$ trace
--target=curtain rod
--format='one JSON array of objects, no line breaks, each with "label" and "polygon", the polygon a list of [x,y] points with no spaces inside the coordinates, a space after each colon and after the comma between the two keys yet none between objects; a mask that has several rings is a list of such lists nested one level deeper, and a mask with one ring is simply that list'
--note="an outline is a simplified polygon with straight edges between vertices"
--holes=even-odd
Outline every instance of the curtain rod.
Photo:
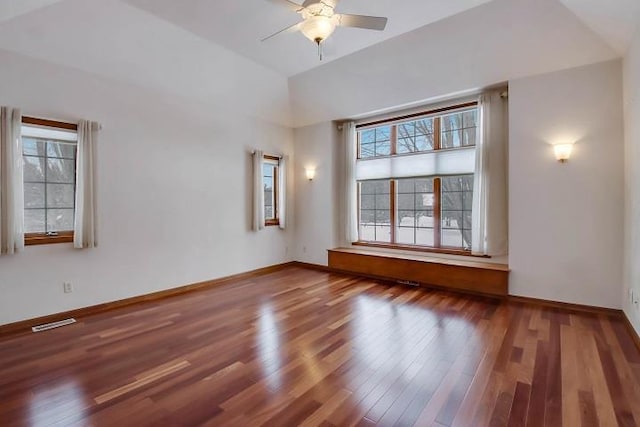
[{"label": "curtain rod", "polygon": [[356,129],[360,128],[378,125],[410,119],[424,116],[434,114],[456,110],[469,107],[478,106],[478,101],[472,101],[474,102],[469,102],[430,110],[409,114],[394,117],[360,124],[356,125]]}]

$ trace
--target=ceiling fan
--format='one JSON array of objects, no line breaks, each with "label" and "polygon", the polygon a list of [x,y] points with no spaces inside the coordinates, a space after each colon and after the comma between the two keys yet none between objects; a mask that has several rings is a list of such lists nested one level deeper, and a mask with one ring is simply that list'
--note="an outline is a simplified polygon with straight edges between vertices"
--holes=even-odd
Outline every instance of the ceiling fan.
[{"label": "ceiling fan", "polygon": [[284,6],[293,11],[301,15],[303,21],[277,32],[263,39],[263,42],[280,34],[301,31],[305,37],[317,44],[320,60],[322,60],[322,44],[334,31],[337,26],[361,28],[379,31],[383,31],[386,27],[387,21],[387,17],[379,17],[359,15],[343,14],[335,13],[335,8],[339,0],[306,0],[300,5],[290,0],[268,0],[274,3]]}]

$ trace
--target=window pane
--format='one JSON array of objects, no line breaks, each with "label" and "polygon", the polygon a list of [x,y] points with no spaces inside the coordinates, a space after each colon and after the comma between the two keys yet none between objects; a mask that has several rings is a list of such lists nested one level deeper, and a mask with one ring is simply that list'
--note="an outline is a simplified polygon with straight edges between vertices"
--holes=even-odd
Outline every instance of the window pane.
[{"label": "window pane", "polygon": [[[426,191],[432,191],[433,187],[433,178],[409,178],[397,180],[397,187],[398,191],[397,200],[396,242],[400,244],[425,245],[433,246],[433,213],[434,197],[433,193]],[[418,232],[419,228],[428,229]]]},{"label": "window pane", "polygon": [[391,126],[386,125],[388,126],[383,126],[376,128],[375,127],[376,135],[375,137],[377,142],[378,141],[390,140],[391,132]]},{"label": "window pane", "polygon": [[455,130],[451,131],[443,131],[441,139],[441,148],[456,148],[461,146],[461,130]]},{"label": "window pane", "polygon": [[441,178],[441,187],[442,191],[462,191],[461,177],[456,176],[454,177],[445,177]]},{"label": "window pane", "polygon": [[421,178],[419,179],[413,179],[415,187],[415,191],[421,193],[432,193],[433,191],[433,179],[431,178]]},{"label": "window pane", "polygon": [[398,137],[400,138],[404,138],[413,137],[415,134],[415,122],[410,122],[406,123],[402,123],[397,126]]},{"label": "window pane", "polygon": [[473,197],[473,193],[471,192],[464,192],[463,195],[463,209],[469,211],[473,210],[472,209]]},{"label": "window pane", "polygon": [[385,180],[381,181],[364,181],[360,183],[360,212],[359,239],[365,241],[390,242],[391,229],[390,218],[390,181]]},{"label": "window pane", "polygon": [[425,228],[417,228],[416,231],[416,245],[426,246],[433,247],[435,243],[434,240],[434,233],[433,229]]},{"label": "window pane", "polygon": [[387,156],[391,154],[391,146],[390,141],[380,141],[382,142],[377,142],[375,148],[375,155],[378,156]]},{"label": "window pane", "polygon": [[376,210],[376,215],[375,220],[376,218],[376,223],[381,224],[389,224],[390,222],[390,214],[389,210]]},{"label": "window pane", "polygon": [[360,158],[368,158],[382,156],[389,156],[391,153],[391,126],[387,125],[365,130],[359,132],[360,140],[359,138],[360,146],[359,148],[360,152]]},{"label": "window pane", "polygon": [[376,192],[376,181],[362,181],[360,184],[360,192],[362,195],[367,194],[375,194]]},{"label": "window pane", "polygon": [[375,209],[375,200],[376,196],[375,195],[363,194],[362,196],[361,194],[360,204],[360,208],[364,210],[373,209]]},{"label": "window pane", "polygon": [[47,156],[55,158],[67,158],[74,159],[76,152],[76,145],[74,144],[47,141]]},{"label": "window pane", "polygon": [[431,150],[433,149],[433,118],[430,118],[404,123],[397,125],[397,152],[401,154]]},{"label": "window pane", "polygon": [[433,211],[418,211],[416,214],[416,226],[419,228],[434,228],[434,220]]},{"label": "window pane", "polygon": [[375,196],[376,198],[376,204],[375,208],[378,209],[384,209],[388,211],[390,207],[390,195],[386,194],[382,194],[384,195],[379,195]]},{"label": "window pane", "polygon": [[457,230],[449,229],[443,229],[441,234],[442,242],[442,246],[448,248],[463,248],[462,241],[462,236],[461,231]]},{"label": "window pane", "polygon": [[463,146],[472,146],[476,144],[476,138],[477,128],[467,128],[463,130],[463,140],[462,142]]},{"label": "window pane", "polygon": [[431,193],[418,193],[416,194],[415,195],[415,205],[416,209],[420,209],[431,208],[434,206],[434,195]]},{"label": "window pane", "polygon": [[434,130],[434,119],[432,118],[427,118],[419,120],[415,121],[416,133],[425,135],[430,134],[432,134]]},{"label": "window pane", "polygon": [[45,144],[43,141],[30,138],[23,138],[23,154],[27,155],[40,156],[45,156],[44,149]]},{"label": "window pane", "polygon": [[442,246],[446,247],[466,249],[470,249],[471,245],[471,223],[473,192],[473,175],[464,175],[462,176],[443,177],[441,180],[442,186],[442,211],[441,215],[442,239]]},{"label": "window pane", "polygon": [[372,221],[365,221],[363,220],[359,227],[359,240],[364,241],[368,241],[370,242],[375,241],[375,223]]},{"label": "window pane", "polygon": [[399,194],[404,193],[413,193],[415,190],[415,184],[414,184],[416,180],[412,179],[401,179],[397,181],[396,185],[397,191]]},{"label": "window pane", "polygon": [[31,183],[25,183],[24,186],[24,204],[25,208],[45,208],[45,184]]},{"label": "window pane", "polygon": [[265,191],[272,191],[273,187],[273,178],[271,177],[266,176],[264,177],[263,178],[263,186],[264,184]]},{"label": "window pane", "polygon": [[45,233],[45,209],[26,209],[25,212],[24,225],[25,223],[25,233]]},{"label": "window pane", "polygon": [[415,227],[398,227],[396,233],[396,243],[400,244],[411,245],[416,244],[415,239]]},{"label": "window pane", "polygon": [[375,141],[375,129],[370,129],[360,132],[360,140],[361,144],[367,144],[374,143]]},{"label": "window pane", "polygon": [[47,209],[47,231],[52,231],[56,232],[61,231],[69,231],[73,230],[74,214],[74,209]]},{"label": "window pane", "polygon": [[442,229],[462,229],[462,211],[447,211],[443,210],[441,215],[442,217]]},{"label": "window pane", "polygon": [[463,128],[463,113],[456,113],[448,115],[441,117],[441,128],[443,131],[447,131],[459,129]]},{"label": "window pane", "polygon": [[47,140],[46,138],[31,138],[25,137],[22,141],[23,145],[25,224],[25,233],[44,233],[49,231],[56,232],[73,230],[75,195],[75,167],[76,145]]},{"label": "window pane", "polygon": [[361,144],[360,151],[360,157],[362,158],[366,158],[375,156],[375,143],[370,143],[366,144]]},{"label": "window pane", "polygon": [[360,217],[361,223],[366,224],[371,224],[375,223],[375,210],[371,209],[367,210],[361,210]]},{"label": "window pane", "polygon": [[360,181],[360,190],[361,194],[367,194],[371,195],[378,194],[378,195],[383,194],[390,194],[390,185],[388,180],[378,180],[374,181]]},{"label": "window pane", "polygon": [[415,227],[415,220],[416,212],[413,210],[399,210],[397,216],[398,226],[403,227],[411,227],[411,228]]},{"label": "window pane", "polygon": [[73,160],[58,159],[54,158],[49,158],[47,161],[47,182],[60,183],[66,183],[73,184],[75,181],[75,161]]},{"label": "window pane", "polygon": [[274,188],[274,183],[276,170],[276,166],[271,163],[264,163],[263,166],[263,174],[264,196],[264,212],[266,220],[271,220],[275,219],[276,214],[275,209],[275,202],[274,198],[275,194]]},{"label": "window pane", "polygon": [[412,194],[398,194],[397,197],[397,208],[401,210],[415,210],[415,204],[414,195]]},{"label": "window pane", "polygon": [[385,243],[391,242],[391,227],[388,225],[378,225],[376,228],[376,241],[381,242],[387,242]]},{"label": "window pane", "polygon": [[74,184],[47,184],[47,208],[74,208],[75,200]]},{"label": "window pane", "polygon": [[43,158],[27,156],[23,156],[24,174],[24,180],[27,182],[45,182],[44,174],[45,164],[46,160]]},{"label": "window pane", "polygon": [[441,201],[442,210],[452,210],[463,211],[463,192],[447,192],[443,191]]},{"label": "window pane", "polygon": [[474,109],[463,113],[463,127],[466,128],[472,128],[477,126],[477,109]]}]

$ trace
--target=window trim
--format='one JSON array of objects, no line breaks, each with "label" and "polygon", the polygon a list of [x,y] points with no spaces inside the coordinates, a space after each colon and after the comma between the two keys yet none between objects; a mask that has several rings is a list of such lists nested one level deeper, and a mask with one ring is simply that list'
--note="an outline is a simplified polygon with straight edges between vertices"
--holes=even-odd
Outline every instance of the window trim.
[{"label": "window trim", "polygon": [[274,218],[268,219],[265,218],[265,226],[280,226],[279,215],[279,208],[278,204],[279,190],[279,167],[280,158],[276,156],[268,155],[264,155],[262,159],[272,162],[278,162],[274,165],[273,186],[273,206]]},{"label": "window trim", "polygon": [[377,127],[381,125],[396,123],[405,121],[409,121],[412,119],[417,119],[428,116],[450,112],[467,108],[478,107],[478,101],[472,101],[453,105],[446,107],[439,108],[403,115],[375,121],[357,124],[356,126],[356,130],[369,127]]},{"label": "window trim", "polygon": [[[74,230],[62,231],[55,233],[24,233],[24,242],[25,246],[30,246],[50,244],[69,243],[73,243],[74,239]],[[58,121],[27,116],[22,116],[22,125],[40,126],[49,128],[69,130],[77,132],[79,128],[77,124]],[[74,216],[75,214],[75,206],[74,208]]]},{"label": "window trim", "polygon": [[[460,110],[478,108],[478,101],[472,101],[429,110],[362,123],[356,125],[357,137],[357,160],[364,161],[385,157],[413,155],[417,153],[397,153],[398,125],[405,122],[433,116],[433,147],[431,151],[443,151],[456,150],[464,147],[441,148],[441,117]],[[361,209],[360,203],[361,197],[361,186],[357,185],[358,235],[358,240],[352,243],[353,245],[434,253],[490,258],[490,256],[482,255],[473,255],[470,249],[451,248],[442,246],[441,180],[442,176],[432,176],[433,184],[434,204],[433,208],[434,218],[434,246],[411,245],[395,243],[396,227],[396,216],[397,180],[389,177],[391,242],[384,242],[366,241],[360,239]],[[361,157],[361,131],[370,128],[374,128],[386,125],[390,125],[390,156],[374,156],[365,158]]]}]

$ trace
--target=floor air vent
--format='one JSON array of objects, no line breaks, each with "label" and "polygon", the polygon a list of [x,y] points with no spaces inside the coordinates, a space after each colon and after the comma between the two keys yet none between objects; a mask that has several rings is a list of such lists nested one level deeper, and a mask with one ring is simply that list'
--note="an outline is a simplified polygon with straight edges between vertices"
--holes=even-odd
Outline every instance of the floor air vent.
[{"label": "floor air vent", "polygon": [[418,282],[403,280],[399,280],[396,282],[405,285],[407,285],[417,287],[421,286],[420,285]]},{"label": "floor air vent", "polygon": [[34,333],[48,330],[76,323],[76,320],[73,318],[63,320],[59,321],[45,324],[32,327],[32,330]]}]

